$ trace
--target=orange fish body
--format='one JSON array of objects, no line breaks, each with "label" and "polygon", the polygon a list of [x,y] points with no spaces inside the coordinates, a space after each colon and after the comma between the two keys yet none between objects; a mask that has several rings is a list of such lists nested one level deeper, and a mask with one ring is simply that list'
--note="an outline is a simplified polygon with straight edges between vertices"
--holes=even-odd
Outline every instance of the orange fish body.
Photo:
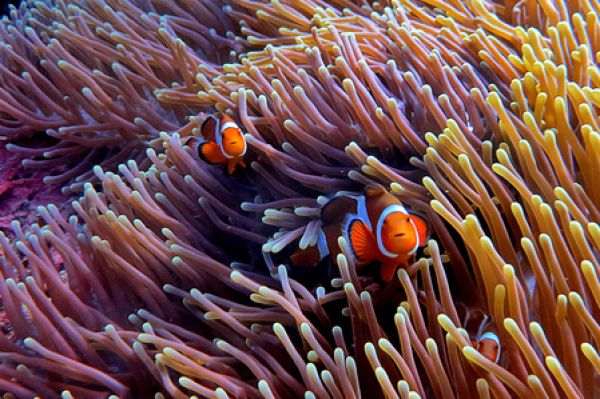
[{"label": "orange fish body", "polygon": [[214,116],[209,116],[203,123],[201,129],[201,133],[205,141],[199,144],[198,149],[199,155],[207,162],[213,164],[227,164],[227,173],[232,174],[238,165],[245,166],[243,159],[247,149],[247,143],[241,130],[232,118],[224,114],[218,118]]},{"label": "orange fish body", "polygon": [[335,259],[340,250],[336,240],[341,235],[346,238],[353,252],[358,268],[363,267],[375,261],[379,261],[381,265],[381,279],[385,282],[390,282],[393,278],[398,267],[407,267],[419,247],[425,245],[427,240],[427,227],[425,221],[417,215],[411,214],[406,210],[399,200],[382,187],[368,187],[363,195],[354,195],[344,194],[336,196],[323,207],[321,217],[323,225],[318,247],[306,252],[298,252],[292,255],[292,264],[306,263],[316,258],[315,250],[319,250],[320,254],[319,259],[325,256],[322,248]]}]

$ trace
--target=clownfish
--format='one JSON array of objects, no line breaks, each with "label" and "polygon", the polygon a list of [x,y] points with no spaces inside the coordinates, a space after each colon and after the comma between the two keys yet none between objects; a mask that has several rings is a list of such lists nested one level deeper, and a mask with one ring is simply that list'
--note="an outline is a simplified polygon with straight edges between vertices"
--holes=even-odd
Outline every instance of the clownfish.
[{"label": "clownfish", "polygon": [[408,212],[399,200],[382,187],[371,186],[366,188],[363,195],[339,194],[326,203],[321,212],[322,229],[316,247],[298,251],[291,256],[292,264],[305,266],[317,262],[330,254],[334,260],[340,251],[337,240],[341,234],[349,244],[358,267],[361,268],[377,260],[381,264],[380,277],[386,283],[392,280],[399,266],[406,268],[418,249],[427,243],[427,224],[421,217]]},{"label": "clownfish", "polygon": [[482,312],[478,311],[475,314],[470,316],[465,328],[469,334],[472,346],[487,359],[495,363],[499,362],[501,354],[501,344],[498,336],[492,329],[492,324],[490,318]]},{"label": "clownfish", "polygon": [[501,346],[500,341],[498,337],[495,333],[489,331],[480,335],[476,340],[472,342],[473,347],[479,352],[486,358],[494,363],[498,363],[500,359],[501,351]]},{"label": "clownfish", "polygon": [[226,164],[228,174],[232,174],[238,165],[246,166],[243,159],[247,149],[247,142],[241,130],[235,121],[226,114],[222,114],[220,117],[210,116],[204,120],[200,130],[204,141],[200,142],[196,141],[199,155],[202,159],[211,164]]}]

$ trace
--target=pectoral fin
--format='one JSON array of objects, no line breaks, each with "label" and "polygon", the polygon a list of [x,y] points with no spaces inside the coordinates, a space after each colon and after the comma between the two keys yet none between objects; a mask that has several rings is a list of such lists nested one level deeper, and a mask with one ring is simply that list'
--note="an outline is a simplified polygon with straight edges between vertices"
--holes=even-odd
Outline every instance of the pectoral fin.
[{"label": "pectoral fin", "polygon": [[386,262],[381,265],[380,276],[383,282],[388,283],[392,281],[398,268],[398,266],[397,262],[391,260],[391,261]]},{"label": "pectoral fin", "polygon": [[350,245],[357,259],[362,262],[368,262],[372,261],[376,258],[377,254],[376,250],[377,244],[372,232],[364,222],[359,219],[353,219],[348,226],[348,236],[350,241]]},{"label": "pectoral fin", "polygon": [[244,162],[243,162],[242,158],[232,158],[234,159],[229,159],[227,162],[227,172],[230,176],[234,172],[237,166],[238,165],[245,166]]}]

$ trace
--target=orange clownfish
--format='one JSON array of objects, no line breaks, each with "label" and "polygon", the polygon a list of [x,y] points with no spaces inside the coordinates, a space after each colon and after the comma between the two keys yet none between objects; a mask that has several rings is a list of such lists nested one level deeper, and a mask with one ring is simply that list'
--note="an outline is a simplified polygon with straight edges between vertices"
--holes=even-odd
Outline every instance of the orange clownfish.
[{"label": "orange clownfish", "polygon": [[381,265],[380,275],[383,282],[391,282],[398,267],[407,267],[419,247],[425,246],[427,239],[427,224],[421,217],[408,212],[399,200],[382,187],[367,187],[363,195],[338,194],[324,206],[321,213],[322,231],[317,246],[318,254],[303,251],[292,254],[292,264],[300,264],[309,259],[318,260],[331,253],[334,260],[339,252],[337,241],[338,236],[342,235],[349,243],[359,268],[363,267],[375,261],[379,261]]},{"label": "orange clownfish", "polygon": [[490,331],[488,331],[481,334],[472,344],[476,349],[479,352],[486,358],[491,361],[495,363],[499,363],[501,352],[501,346],[500,341],[497,335]]},{"label": "orange clownfish", "polygon": [[204,139],[198,146],[198,152],[201,158],[207,162],[213,164],[226,164],[228,174],[232,174],[238,165],[245,166],[243,159],[247,149],[247,142],[241,130],[235,121],[227,115],[223,114],[218,118],[215,116],[209,116],[203,123],[201,127],[201,134]]},{"label": "orange clownfish", "polygon": [[[487,359],[495,363],[499,362],[501,354],[501,344],[499,338],[496,333],[492,331],[492,324],[490,318],[482,312],[478,311],[470,317],[465,327],[470,336],[472,346]],[[480,324],[477,326],[477,321]]]}]

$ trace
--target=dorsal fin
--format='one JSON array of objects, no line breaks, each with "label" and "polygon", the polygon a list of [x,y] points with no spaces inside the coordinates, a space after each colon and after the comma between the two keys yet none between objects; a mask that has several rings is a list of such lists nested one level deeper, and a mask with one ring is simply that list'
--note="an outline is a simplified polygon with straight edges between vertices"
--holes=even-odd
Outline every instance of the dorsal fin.
[{"label": "dorsal fin", "polygon": [[489,318],[484,312],[478,309],[473,310],[467,310],[467,314],[465,318],[464,325],[464,329],[476,340],[478,339],[484,329],[488,324]]},{"label": "dorsal fin", "polygon": [[346,215],[346,214],[350,213],[354,213],[356,209],[356,200],[350,197],[346,196],[339,196],[334,198],[324,205],[321,211],[321,218],[323,225],[329,225],[334,224],[341,223]]},{"label": "dorsal fin", "polygon": [[382,186],[378,184],[376,185],[369,185],[364,188],[364,193],[365,197],[371,199],[375,197],[383,194],[388,191]]},{"label": "dorsal fin", "polygon": [[237,124],[233,118],[227,114],[221,114],[220,120],[219,121],[221,126],[225,124],[225,123],[232,122]]},{"label": "dorsal fin", "polygon": [[374,230],[376,237],[379,232],[375,231],[375,226],[377,226],[379,218],[382,213],[387,208],[392,205],[397,205],[402,206],[402,203],[395,196],[390,193],[382,186],[368,186],[365,191],[367,213]]}]

